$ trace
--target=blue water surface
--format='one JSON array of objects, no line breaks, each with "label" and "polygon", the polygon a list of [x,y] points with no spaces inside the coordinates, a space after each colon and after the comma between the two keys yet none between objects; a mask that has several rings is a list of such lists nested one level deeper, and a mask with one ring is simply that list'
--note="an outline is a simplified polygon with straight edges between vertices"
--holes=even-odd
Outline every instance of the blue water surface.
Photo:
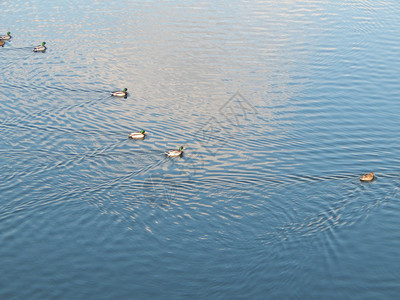
[{"label": "blue water surface", "polygon": [[[221,1],[33,1],[1,1],[0,35],[10,31],[13,38],[0,49],[1,70],[0,75],[0,299],[397,299],[400,292],[400,125],[400,31],[399,2],[394,0]],[[184,146],[184,156],[170,159],[163,152]],[[148,133],[144,140],[128,140],[129,133],[143,129]],[[127,87],[129,94],[126,99],[111,97],[109,92]],[[377,175],[373,182],[360,182],[360,176],[372,171]],[[45,53],[34,53],[31,49],[45,41],[48,48]]]}]

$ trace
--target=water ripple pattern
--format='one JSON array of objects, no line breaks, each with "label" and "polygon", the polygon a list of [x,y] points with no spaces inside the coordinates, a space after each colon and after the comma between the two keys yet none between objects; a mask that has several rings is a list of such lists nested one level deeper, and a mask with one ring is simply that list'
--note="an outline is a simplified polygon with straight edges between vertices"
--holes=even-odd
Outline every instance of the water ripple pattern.
[{"label": "water ripple pattern", "polygon": [[[16,0],[0,2],[2,17],[0,35],[10,31],[13,38],[0,47],[0,256],[1,269],[5,275],[0,282],[0,299],[237,299],[339,299],[346,298],[397,299],[400,292],[399,253],[400,105],[398,80],[400,67],[399,3],[393,0],[377,1],[370,0],[234,1],[217,3],[210,1],[81,1],[27,2]],[[184,147],[183,156],[174,158],[166,157],[165,151]],[[141,140],[128,139],[129,132],[146,130],[146,138]],[[377,175],[373,182],[360,182],[360,176],[372,171]],[[111,97],[111,91],[128,88],[127,98]],[[32,48],[45,40],[48,49],[43,53],[33,53]]]}]

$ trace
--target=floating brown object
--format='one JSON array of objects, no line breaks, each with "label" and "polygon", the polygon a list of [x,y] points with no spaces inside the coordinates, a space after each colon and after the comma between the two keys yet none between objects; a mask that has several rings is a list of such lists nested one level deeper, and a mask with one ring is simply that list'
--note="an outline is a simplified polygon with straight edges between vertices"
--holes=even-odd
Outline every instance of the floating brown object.
[{"label": "floating brown object", "polygon": [[375,173],[371,172],[367,174],[365,174],[359,179],[362,181],[372,181],[374,178],[374,174]]},{"label": "floating brown object", "polygon": [[0,42],[0,46],[3,47],[4,47],[5,41],[1,39]]}]

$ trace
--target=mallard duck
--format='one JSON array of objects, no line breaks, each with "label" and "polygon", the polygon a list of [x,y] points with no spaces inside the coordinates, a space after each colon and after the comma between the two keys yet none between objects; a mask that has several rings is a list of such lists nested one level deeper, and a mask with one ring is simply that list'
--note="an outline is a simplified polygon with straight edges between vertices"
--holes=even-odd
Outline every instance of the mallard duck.
[{"label": "mallard duck", "polygon": [[111,96],[120,97],[126,97],[127,95],[127,88],[124,88],[123,91],[117,91],[110,93],[113,95]]},{"label": "mallard duck", "polygon": [[36,52],[43,52],[47,49],[45,45],[46,43],[47,42],[42,42],[42,44],[36,47],[34,47],[33,51]]},{"label": "mallard duck", "polygon": [[9,40],[13,37],[9,34],[11,33],[9,32],[6,33],[8,34],[0,36],[0,39],[3,40]]},{"label": "mallard duck", "polygon": [[142,130],[139,132],[134,132],[129,135],[129,138],[134,139],[141,139],[145,138],[146,134],[145,136],[145,132],[146,131]]},{"label": "mallard duck", "polygon": [[3,47],[4,47],[5,41],[1,39],[0,40],[0,46]]},{"label": "mallard duck", "polygon": [[178,149],[180,150],[170,150],[166,152],[166,155],[169,157],[177,157],[182,155],[183,151],[183,146],[182,146]]},{"label": "mallard duck", "polygon": [[374,174],[375,173],[371,172],[367,174],[365,174],[359,179],[362,181],[372,181],[374,178]]}]

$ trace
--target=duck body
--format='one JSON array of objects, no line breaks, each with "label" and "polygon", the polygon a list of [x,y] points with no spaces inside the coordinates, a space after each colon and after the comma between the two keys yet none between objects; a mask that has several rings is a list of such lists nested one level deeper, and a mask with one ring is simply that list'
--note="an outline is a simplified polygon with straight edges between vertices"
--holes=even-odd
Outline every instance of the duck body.
[{"label": "duck body", "polygon": [[116,91],[111,93],[112,96],[117,97],[127,97],[127,88],[123,88],[125,89],[121,91]]},{"label": "duck body", "polygon": [[33,51],[36,52],[45,52],[46,48],[47,49],[45,45],[46,43],[47,42],[42,42],[42,44],[36,47],[34,47]]},{"label": "duck body", "polygon": [[142,130],[139,132],[134,132],[129,135],[129,138],[134,139],[144,139],[146,135],[145,136],[145,132],[146,131]]},{"label": "duck body", "polygon": [[170,150],[166,152],[166,155],[169,157],[177,157],[182,155],[183,153],[183,146],[182,146],[177,150]]},{"label": "duck body", "polygon": [[374,178],[374,174],[375,173],[371,172],[367,174],[365,174],[359,179],[362,181],[372,181]]},{"label": "duck body", "polygon": [[0,46],[3,47],[4,47],[5,41],[1,39],[0,40]]},{"label": "duck body", "polygon": [[8,33],[5,35],[0,36],[0,40],[9,40],[13,37],[10,35],[10,32],[6,32]]}]

